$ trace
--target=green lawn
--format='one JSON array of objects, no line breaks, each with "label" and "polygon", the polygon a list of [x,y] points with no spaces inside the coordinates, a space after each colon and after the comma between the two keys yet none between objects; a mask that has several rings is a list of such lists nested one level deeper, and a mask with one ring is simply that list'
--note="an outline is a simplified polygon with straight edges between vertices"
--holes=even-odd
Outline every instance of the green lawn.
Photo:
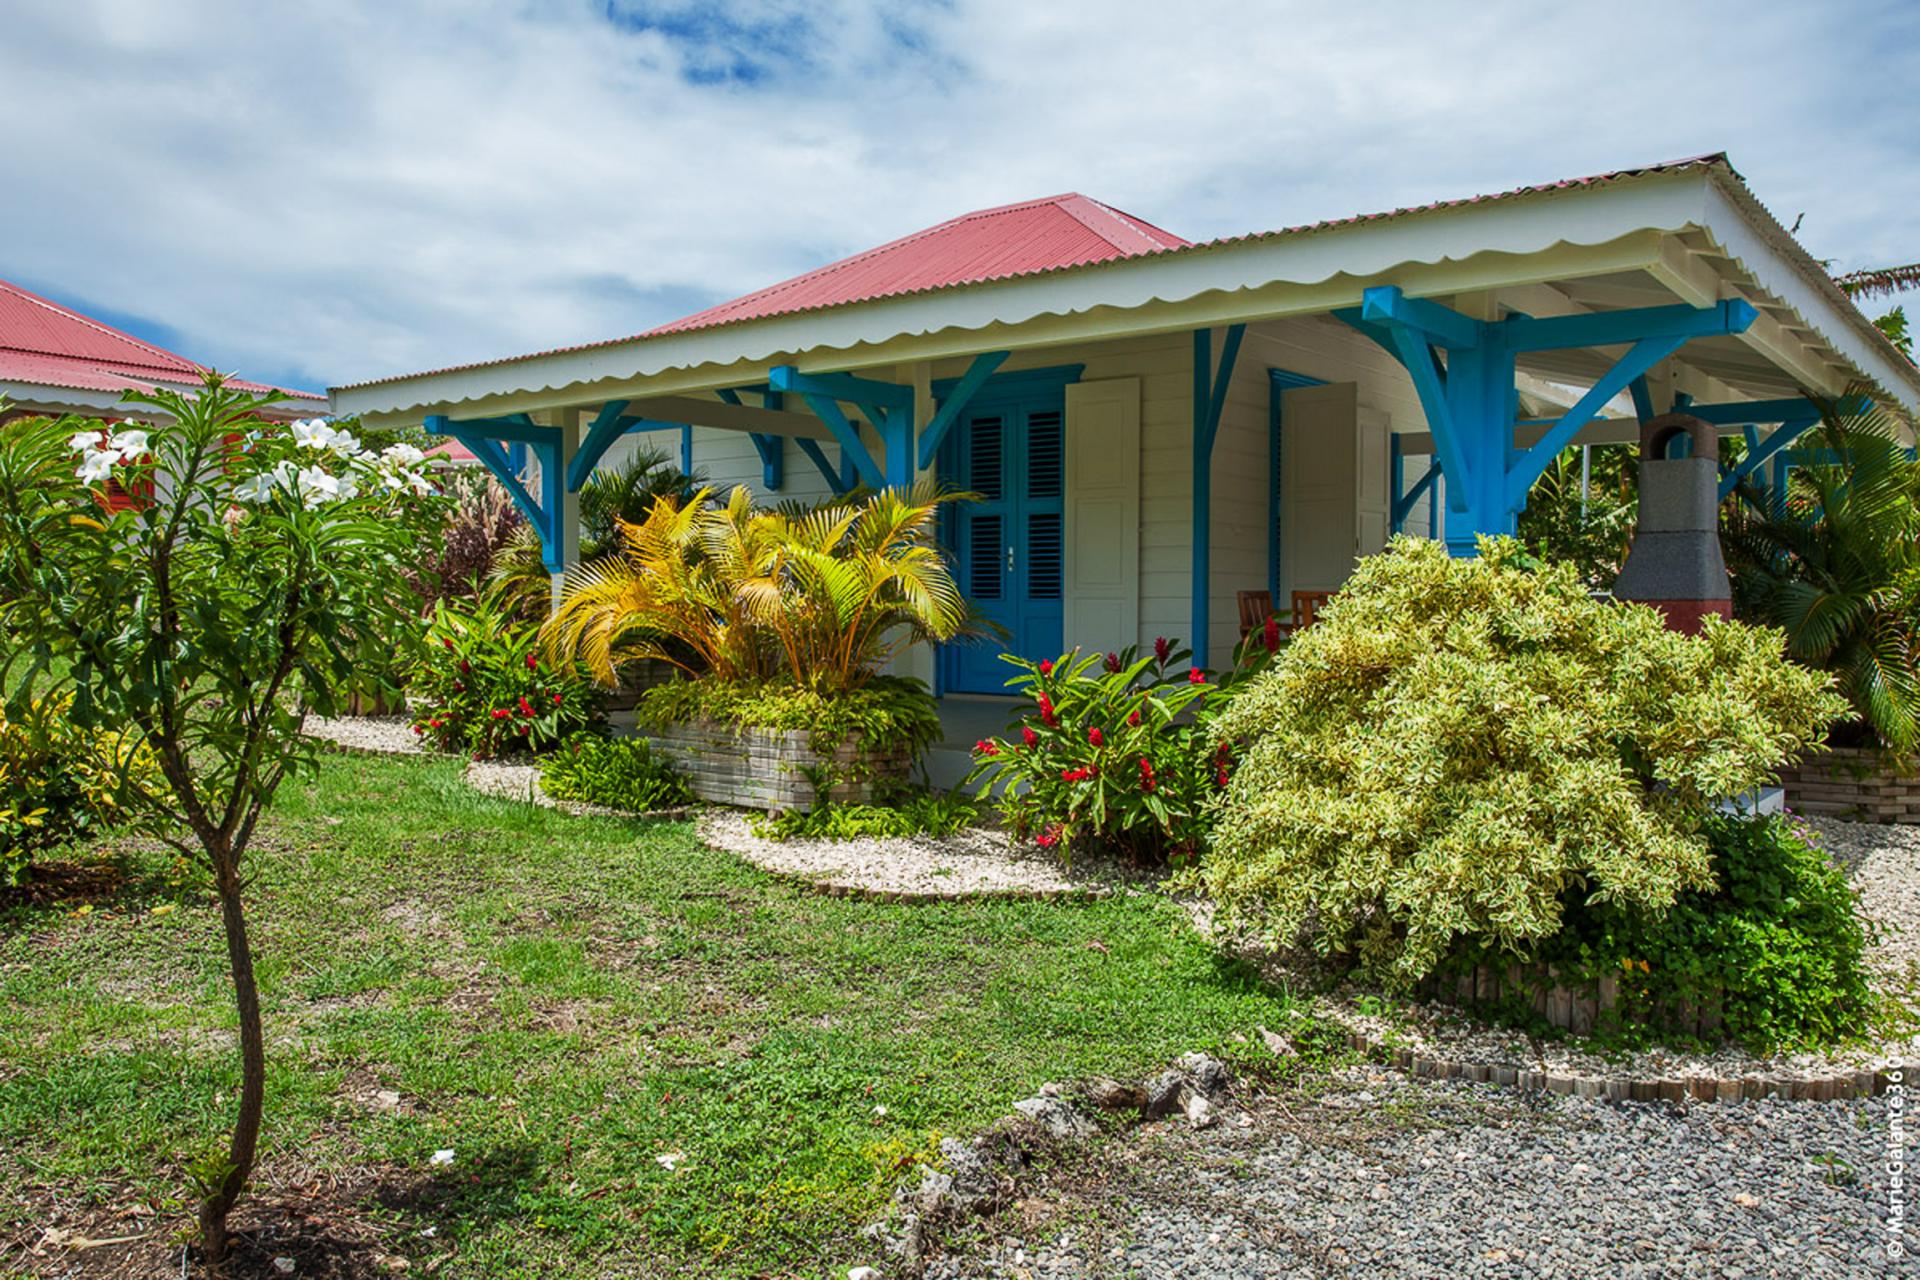
[{"label": "green lawn", "polygon": [[[1094,902],[898,905],[813,895],[697,844],[690,827],[578,818],[473,795],[452,763],[330,758],[317,782],[289,786],[252,856],[252,903],[271,1050],[265,1170],[277,1186],[326,1185],[377,1228],[384,1247],[448,1277],[590,1272],[840,1276],[872,1252],[857,1236],[915,1157],[990,1121],[1047,1079],[1141,1074],[1192,1048],[1217,1048],[1283,1016],[1286,999],[1204,948],[1173,904],[1147,893]],[[122,874],[0,906],[0,1215],[8,1238],[31,1238],[50,1204],[121,1205],[140,1198],[177,1215],[183,1168],[229,1121],[237,1075],[224,955],[209,889],[165,852],[111,852]],[[656,1156],[684,1154],[672,1172]]]}]

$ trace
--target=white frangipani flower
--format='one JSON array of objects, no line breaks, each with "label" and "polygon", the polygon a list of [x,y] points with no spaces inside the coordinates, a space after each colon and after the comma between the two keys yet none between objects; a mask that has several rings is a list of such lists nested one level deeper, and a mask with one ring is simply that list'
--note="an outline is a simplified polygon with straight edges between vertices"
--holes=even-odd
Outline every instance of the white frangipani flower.
[{"label": "white frangipani flower", "polygon": [[323,449],[330,446],[333,436],[333,430],[323,419],[294,420],[289,426],[296,444],[303,448]]},{"label": "white frangipani flower", "polygon": [[108,444],[109,448],[118,452],[125,461],[131,461],[148,452],[149,432],[143,429],[129,429],[114,434]]},{"label": "white frangipani flower", "polygon": [[415,446],[402,442],[388,446],[380,455],[382,461],[401,467],[411,467],[424,462],[425,454]]},{"label": "white frangipani flower", "polygon": [[273,474],[269,472],[262,472],[248,478],[235,487],[235,500],[251,504],[256,504],[270,499],[276,486]]},{"label": "white frangipani flower", "polygon": [[96,430],[77,432],[68,441],[69,448],[76,453],[84,453],[99,448],[106,433]]},{"label": "white frangipani flower", "polygon": [[97,484],[109,478],[114,467],[119,461],[119,456],[116,452],[95,450],[84,454],[76,474],[79,478],[89,484]]}]

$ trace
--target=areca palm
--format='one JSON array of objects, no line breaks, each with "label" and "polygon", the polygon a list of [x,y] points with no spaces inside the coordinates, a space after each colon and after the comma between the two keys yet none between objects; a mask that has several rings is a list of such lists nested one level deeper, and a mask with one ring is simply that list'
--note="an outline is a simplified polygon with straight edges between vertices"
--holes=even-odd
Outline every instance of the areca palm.
[{"label": "areca palm", "polygon": [[1823,404],[1823,424],[1802,445],[1818,461],[1792,470],[1784,502],[1771,502],[1761,490],[1747,489],[1748,502],[1727,516],[1726,546],[1734,577],[1736,609],[1754,619],[1782,628],[1794,658],[1833,673],[1856,713],[1882,745],[1902,753],[1920,747],[1920,467],[1907,454],[1886,414],[1870,408],[1850,414]]},{"label": "areca palm", "polygon": [[744,487],[735,489],[724,504],[712,505],[704,489],[683,505],[661,498],[642,521],[620,524],[621,551],[568,572],[561,607],[547,628],[550,644],[579,657],[603,680],[612,680],[617,666],[647,657],[667,661],[687,672],[733,680],[784,676],[824,692],[857,688],[901,649],[926,640],[945,641],[979,633],[980,625],[934,539],[939,508],[962,495],[942,494],[929,486],[905,494],[893,490],[831,503],[804,513],[756,509]]}]

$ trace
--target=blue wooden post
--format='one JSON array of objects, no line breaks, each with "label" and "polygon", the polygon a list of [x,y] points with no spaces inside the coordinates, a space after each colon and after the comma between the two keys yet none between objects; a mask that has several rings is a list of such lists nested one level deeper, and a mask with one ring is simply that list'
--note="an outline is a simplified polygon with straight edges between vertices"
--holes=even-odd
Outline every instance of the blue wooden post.
[{"label": "blue wooden post", "polygon": [[1213,371],[1211,329],[1194,330],[1193,380],[1192,625],[1194,633],[1190,639],[1195,667],[1207,666],[1211,584],[1210,569],[1211,456],[1230,380],[1245,330],[1245,324],[1228,326],[1218,369]]}]

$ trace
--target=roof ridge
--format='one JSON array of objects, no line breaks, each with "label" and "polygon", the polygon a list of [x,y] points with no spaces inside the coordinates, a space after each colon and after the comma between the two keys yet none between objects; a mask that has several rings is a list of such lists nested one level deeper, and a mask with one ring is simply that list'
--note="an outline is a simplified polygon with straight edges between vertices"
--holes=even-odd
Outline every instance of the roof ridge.
[{"label": "roof ridge", "polygon": [[[143,351],[161,358],[152,368],[202,371],[204,367],[186,358],[26,289],[12,282],[0,278],[0,289],[12,293],[28,303],[50,311],[82,326],[124,341]],[[49,351],[34,347],[19,346],[9,342],[0,344],[14,350],[27,351],[42,355],[73,359],[91,359],[76,356],[69,352]],[[138,361],[126,361],[131,364],[142,364]]]},{"label": "roof ridge", "polygon": [[[1080,193],[1070,193],[1052,200],[1062,211],[1111,245],[1115,250],[1126,253],[1169,248],[1144,228],[1149,225],[1097,199]],[[1124,243],[1099,223],[1107,221],[1116,223],[1133,238],[1133,243]],[[1082,211],[1086,205],[1098,211],[1106,217],[1097,221]],[[1192,243],[1157,226],[1161,234],[1182,244]]]}]

